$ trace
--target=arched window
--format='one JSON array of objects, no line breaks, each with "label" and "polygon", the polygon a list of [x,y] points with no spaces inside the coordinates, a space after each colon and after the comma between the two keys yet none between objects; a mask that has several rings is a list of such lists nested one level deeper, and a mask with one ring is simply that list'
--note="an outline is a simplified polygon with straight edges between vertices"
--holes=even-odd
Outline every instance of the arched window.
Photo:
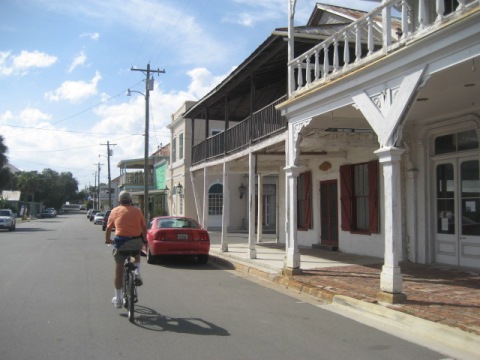
[{"label": "arched window", "polygon": [[221,184],[215,184],[210,187],[209,191],[208,200],[208,214],[211,215],[222,215],[223,205],[223,185]]}]

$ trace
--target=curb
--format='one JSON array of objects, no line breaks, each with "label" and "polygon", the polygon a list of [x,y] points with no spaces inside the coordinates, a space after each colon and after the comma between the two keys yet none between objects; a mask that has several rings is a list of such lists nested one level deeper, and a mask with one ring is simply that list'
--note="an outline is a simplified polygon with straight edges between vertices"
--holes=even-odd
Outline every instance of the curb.
[{"label": "curb", "polygon": [[329,290],[303,283],[285,275],[275,269],[264,267],[241,260],[235,258],[227,255],[214,254],[210,253],[209,262],[214,265],[254,276],[258,278],[272,282],[299,293],[309,295],[321,301],[327,305],[331,305],[340,307],[345,310],[349,310],[358,314],[367,314],[376,317],[379,321],[386,320],[410,334],[415,334],[423,336],[432,341],[443,341],[453,348],[465,353],[467,359],[480,359],[478,356],[478,345],[480,342],[480,337],[476,335],[459,329],[420,318],[377,304],[367,302],[342,295],[337,294]]}]

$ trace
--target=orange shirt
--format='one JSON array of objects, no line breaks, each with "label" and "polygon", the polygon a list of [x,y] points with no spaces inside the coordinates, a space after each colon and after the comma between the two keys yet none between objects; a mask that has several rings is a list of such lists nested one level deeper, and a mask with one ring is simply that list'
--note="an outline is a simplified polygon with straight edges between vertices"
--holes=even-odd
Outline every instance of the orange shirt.
[{"label": "orange shirt", "polygon": [[146,225],[145,219],[141,210],[135,206],[131,206],[119,205],[112,210],[109,217],[107,227],[110,228],[115,227],[115,234],[118,236],[125,236],[129,237],[134,236],[138,236],[142,234],[142,230]]}]

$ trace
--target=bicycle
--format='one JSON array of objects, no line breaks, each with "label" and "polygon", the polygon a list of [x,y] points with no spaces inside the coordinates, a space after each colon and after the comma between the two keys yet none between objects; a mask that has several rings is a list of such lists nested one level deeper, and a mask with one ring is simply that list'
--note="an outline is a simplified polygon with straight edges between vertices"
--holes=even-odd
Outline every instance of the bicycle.
[{"label": "bicycle", "polygon": [[128,251],[121,253],[127,256],[124,264],[123,277],[123,303],[124,307],[128,310],[128,318],[131,323],[134,319],[134,311],[135,303],[138,303],[137,287],[135,284],[135,276],[137,268],[134,261],[134,257],[140,253],[137,251]]}]

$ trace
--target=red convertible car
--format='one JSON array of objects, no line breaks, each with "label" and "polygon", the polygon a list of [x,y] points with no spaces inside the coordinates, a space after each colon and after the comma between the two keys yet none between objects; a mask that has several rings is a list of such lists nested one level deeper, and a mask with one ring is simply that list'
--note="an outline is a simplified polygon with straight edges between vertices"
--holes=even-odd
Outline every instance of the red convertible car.
[{"label": "red convertible car", "polygon": [[210,246],[210,238],[208,232],[195,220],[187,217],[169,216],[156,217],[151,220],[147,227],[147,243],[144,248],[144,252],[147,258],[147,263],[151,264],[169,255],[187,255],[196,256],[199,263],[207,263]]}]

